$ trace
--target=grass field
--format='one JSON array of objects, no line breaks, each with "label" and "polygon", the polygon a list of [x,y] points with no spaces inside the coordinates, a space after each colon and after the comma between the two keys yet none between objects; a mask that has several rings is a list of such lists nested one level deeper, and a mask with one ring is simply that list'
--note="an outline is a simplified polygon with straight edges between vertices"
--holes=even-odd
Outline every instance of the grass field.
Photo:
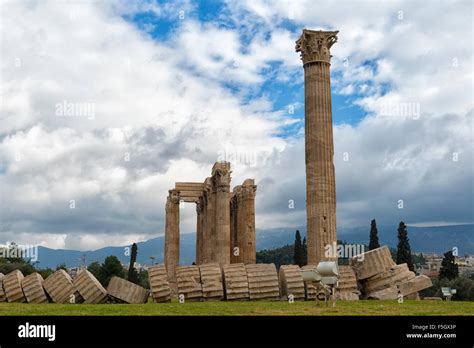
[{"label": "grass field", "polygon": [[0,316],[16,315],[21,316],[40,316],[44,315],[61,316],[67,315],[82,316],[86,315],[101,316],[201,316],[209,315],[214,316],[242,315],[247,316],[277,316],[296,315],[309,316],[313,315],[330,316],[346,315],[351,316],[380,315],[388,316],[409,315],[420,315],[424,316],[435,315],[474,315],[474,302],[442,301],[405,301],[402,305],[394,301],[364,301],[339,301],[335,308],[327,307],[322,303],[310,302],[225,302],[190,302],[182,304],[177,302],[156,304],[150,303],[140,305],[120,304],[104,304],[100,305],[82,304],[73,305],[51,304],[0,303]]}]

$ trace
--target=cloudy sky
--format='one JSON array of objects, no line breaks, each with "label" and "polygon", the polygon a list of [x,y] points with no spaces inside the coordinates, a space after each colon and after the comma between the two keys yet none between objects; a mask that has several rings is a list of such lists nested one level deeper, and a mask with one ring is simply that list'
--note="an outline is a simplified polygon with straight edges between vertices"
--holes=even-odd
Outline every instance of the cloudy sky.
[{"label": "cloudy sky", "polygon": [[[164,208],[167,192],[178,181],[203,181],[216,160],[227,159],[232,162],[233,186],[249,177],[257,179],[257,229],[305,225],[303,67],[293,44],[303,28],[340,31],[338,42],[333,46],[332,81],[338,226],[368,225],[374,216],[380,224],[394,224],[402,219],[413,226],[473,222],[473,6],[471,1],[420,2],[416,1],[287,1],[269,2],[257,0],[232,2],[90,1],[25,1],[3,1],[1,5],[0,242],[37,243],[54,248],[93,249],[108,245],[121,245],[162,235],[164,227]],[[182,206],[181,232],[194,232],[195,208],[189,204]]]}]

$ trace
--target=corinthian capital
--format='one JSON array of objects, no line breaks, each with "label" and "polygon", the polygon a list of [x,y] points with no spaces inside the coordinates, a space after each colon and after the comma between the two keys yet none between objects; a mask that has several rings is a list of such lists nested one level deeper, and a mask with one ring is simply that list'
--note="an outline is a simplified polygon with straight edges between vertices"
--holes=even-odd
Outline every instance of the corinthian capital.
[{"label": "corinthian capital", "polygon": [[304,29],[302,34],[296,42],[296,46],[295,48],[296,52],[300,52],[302,61],[304,65],[311,62],[325,62],[330,63],[330,49],[337,40],[337,35],[338,31],[317,31]]},{"label": "corinthian capital", "polygon": [[170,203],[171,204],[178,204],[180,200],[179,192],[176,190],[169,190],[169,195],[168,200]]}]

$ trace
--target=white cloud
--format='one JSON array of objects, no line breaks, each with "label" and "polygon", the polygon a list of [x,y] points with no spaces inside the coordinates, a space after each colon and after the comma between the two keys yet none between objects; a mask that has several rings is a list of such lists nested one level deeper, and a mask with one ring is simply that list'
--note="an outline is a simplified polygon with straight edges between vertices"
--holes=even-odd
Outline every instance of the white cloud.
[{"label": "white cloud", "polygon": [[[243,3],[233,1],[223,13],[235,26],[199,22],[192,14],[197,6],[188,2],[161,5],[145,2],[78,2],[9,2],[3,5],[1,33],[2,105],[0,131],[0,238],[30,241],[53,247],[89,249],[107,245],[126,244],[163,233],[164,205],[168,189],[177,181],[202,181],[208,175],[213,162],[223,154],[233,156],[233,185],[251,176],[257,180],[257,228],[300,226],[305,224],[304,143],[300,133],[288,138],[276,137],[281,128],[296,121],[275,110],[268,95],[248,99],[267,80],[287,81],[288,85],[302,82],[302,67],[293,46],[300,30],[285,24],[289,20],[298,27],[340,29],[339,42],[333,47],[333,88],[343,95],[356,95],[356,102],[370,115],[357,125],[341,125],[334,128],[339,225],[366,224],[373,216],[388,221],[402,218],[413,224],[431,221],[464,222],[472,220],[472,37],[468,1],[449,5],[420,6],[418,2],[390,2],[379,6],[363,1],[354,3],[268,2],[255,0]],[[177,27],[167,42],[152,39],[144,27],[141,31],[120,16],[149,10],[158,18],[171,18],[182,9],[186,14],[184,21],[176,17]],[[63,102],[93,105],[94,116],[56,116],[56,105]],[[413,117],[381,114],[381,109],[414,102],[421,112]],[[181,231],[194,231],[195,215],[191,204],[183,208]],[[404,199],[406,209],[396,210],[397,199]],[[349,152],[350,161],[342,161],[342,153]],[[70,200],[75,200],[76,208],[70,210]],[[289,209],[289,200],[294,200],[295,209]],[[238,87],[237,92],[227,88],[228,84]],[[453,153],[458,153],[458,161],[453,161]]]}]

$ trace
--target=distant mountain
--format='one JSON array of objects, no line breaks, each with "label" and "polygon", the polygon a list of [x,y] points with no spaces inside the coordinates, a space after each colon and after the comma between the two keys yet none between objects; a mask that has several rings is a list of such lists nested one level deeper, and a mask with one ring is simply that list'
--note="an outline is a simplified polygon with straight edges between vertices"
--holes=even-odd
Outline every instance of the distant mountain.
[{"label": "distant mountain", "polygon": [[[439,254],[458,246],[459,255],[468,254],[474,254],[474,224],[459,225],[432,227],[407,227],[411,246],[413,251]],[[39,268],[55,267],[61,263],[65,263],[69,268],[81,265],[80,259],[85,253],[87,264],[94,261],[103,262],[106,256],[115,255],[126,265],[130,257],[125,255],[125,247],[107,247],[92,251],[85,251],[54,249],[39,246]],[[257,250],[277,248],[294,242],[295,229],[299,229],[303,236],[306,234],[306,227],[299,228],[286,228],[262,230],[257,229]],[[157,237],[144,242],[138,242],[138,264],[150,264],[150,256],[155,257],[155,263],[162,263],[164,258],[164,237]],[[368,244],[368,239],[370,226],[365,227],[345,228],[338,228],[338,239],[349,243]],[[190,264],[194,261],[195,253],[195,234],[181,234],[180,259],[182,264]],[[378,226],[380,244],[396,247],[397,243],[397,226]]]}]

